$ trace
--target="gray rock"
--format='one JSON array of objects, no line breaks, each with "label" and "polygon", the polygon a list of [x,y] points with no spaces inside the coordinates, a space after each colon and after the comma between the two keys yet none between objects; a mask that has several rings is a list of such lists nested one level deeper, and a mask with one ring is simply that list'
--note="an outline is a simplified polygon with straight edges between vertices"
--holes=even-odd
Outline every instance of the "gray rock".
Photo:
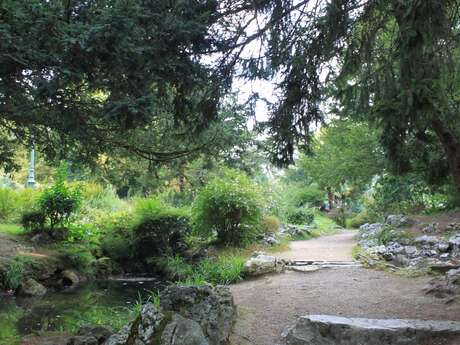
[{"label": "gray rock", "polygon": [[106,345],[126,345],[129,337],[130,336],[131,328],[132,324],[129,324],[125,326],[118,332],[109,337],[103,344]]},{"label": "gray rock", "polygon": [[403,226],[410,225],[410,221],[409,218],[403,215],[388,215],[386,218],[385,223],[391,226],[395,227],[399,227]]},{"label": "gray rock", "polygon": [[431,224],[427,224],[422,228],[422,232],[428,234],[436,232],[438,228],[439,224],[437,223],[429,223]]},{"label": "gray rock", "polygon": [[44,295],[47,291],[47,289],[41,284],[32,278],[26,278],[22,283],[19,288],[17,292],[18,296],[27,297],[33,297],[40,296]]},{"label": "gray rock", "polygon": [[183,317],[178,314],[174,314],[172,317],[172,321],[166,325],[162,334],[161,338],[160,345],[210,345],[204,334],[200,326],[197,322]]},{"label": "gray rock", "polygon": [[282,333],[287,345],[427,345],[446,338],[460,337],[460,322],[444,321],[409,320],[391,319],[373,319],[351,318],[323,315],[312,315],[301,317],[294,326],[289,328]]},{"label": "gray rock", "polygon": [[410,265],[410,261],[406,256],[401,254],[398,254],[394,256],[393,261],[392,261],[395,266],[402,267],[406,267]]},{"label": "gray rock", "polygon": [[67,344],[68,345],[97,345],[99,344],[98,340],[94,337],[93,336],[89,336],[83,335],[85,336],[75,336],[71,338]]},{"label": "gray rock", "polygon": [[274,256],[269,256],[262,252],[257,252],[252,255],[252,257],[247,260],[244,265],[244,273],[250,276],[257,276],[265,274],[274,273],[279,273],[284,271],[285,267],[284,262],[278,259]]},{"label": "gray rock", "polygon": [[61,274],[61,281],[63,286],[72,286],[77,285],[80,281],[80,279],[78,275],[75,271],[71,270],[63,270]]},{"label": "gray rock", "polygon": [[441,260],[449,260],[450,256],[450,254],[448,253],[444,253],[439,256]]},{"label": "gray rock", "polygon": [[412,256],[412,257],[417,255],[418,251],[416,247],[414,246],[406,246],[404,247],[404,251],[408,256]]},{"label": "gray rock", "polygon": [[148,303],[143,306],[139,315],[136,319],[117,333],[109,337],[103,345],[126,345],[130,344],[141,345],[148,345],[152,343],[156,335],[155,333],[159,328],[165,316],[151,303]]},{"label": "gray rock", "polygon": [[422,236],[415,238],[414,242],[420,244],[425,244],[432,245],[436,244],[440,242],[440,240],[438,237],[434,236],[429,236],[425,235],[423,236]]},{"label": "gray rock", "polygon": [[440,252],[444,253],[448,251],[449,251],[450,247],[450,244],[446,242],[439,242],[437,246],[437,248]]},{"label": "gray rock", "polygon": [[89,336],[93,337],[97,339],[98,344],[102,344],[105,341],[114,333],[112,328],[104,326],[94,326],[96,327],[84,326],[86,327],[81,327],[78,332],[79,337],[80,336]]},{"label": "gray rock", "polygon": [[164,310],[172,311],[179,314],[183,317],[193,320],[200,325],[210,345],[222,345],[227,343],[236,313],[232,295],[228,287],[224,286],[219,286],[215,288],[208,286],[200,286],[196,287],[172,285],[164,290],[160,295],[161,305]]}]

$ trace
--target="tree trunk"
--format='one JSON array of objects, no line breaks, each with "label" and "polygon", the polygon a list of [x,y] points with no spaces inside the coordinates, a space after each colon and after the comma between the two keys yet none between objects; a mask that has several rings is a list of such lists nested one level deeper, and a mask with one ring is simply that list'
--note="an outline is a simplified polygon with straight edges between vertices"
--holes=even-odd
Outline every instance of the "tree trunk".
[{"label": "tree trunk", "polygon": [[434,118],[431,123],[432,123],[432,127],[441,142],[449,162],[454,183],[460,193],[460,139],[438,118]]}]

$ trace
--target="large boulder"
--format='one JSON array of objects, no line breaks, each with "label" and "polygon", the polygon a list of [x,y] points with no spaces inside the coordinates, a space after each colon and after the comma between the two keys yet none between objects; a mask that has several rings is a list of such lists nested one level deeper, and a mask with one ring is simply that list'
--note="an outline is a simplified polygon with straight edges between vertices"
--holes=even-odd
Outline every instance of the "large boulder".
[{"label": "large boulder", "polygon": [[411,220],[406,216],[402,215],[388,215],[385,220],[385,223],[389,225],[389,226],[396,227],[406,226],[411,224]]},{"label": "large boulder", "polygon": [[162,333],[160,345],[210,345],[200,326],[200,324],[193,320],[185,318],[178,314],[174,314],[170,323],[169,322]]},{"label": "large boulder", "polygon": [[232,327],[234,318],[236,315],[233,297],[228,287],[220,286],[213,288],[209,286],[182,286],[172,285],[164,290],[161,294],[161,307],[165,310],[172,311],[179,314],[184,317],[198,322],[203,330],[203,332],[208,339],[210,345],[222,345],[227,343]]},{"label": "large boulder", "polygon": [[439,341],[450,340],[456,339],[460,340],[460,322],[444,321],[411,320],[391,319],[374,319],[352,318],[324,315],[312,315],[301,317],[294,326],[287,329],[283,334],[287,345],[430,345],[435,344]]},{"label": "large boulder", "polygon": [[244,273],[249,276],[255,276],[272,273],[279,273],[285,271],[285,263],[277,258],[273,256],[269,256],[262,252],[256,252],[245,262],[244,267]]},{"label": "large boulder", "polygon": [[165,289],[160,295],[161,309],[150,303],[144,305],[138,317],[119,332],[111,336],[103,345],[149,345],[153,344],[166,345],[223,345],[227,343],[235,315],[235,309],[232,296],[227,287],[221,287],[213,288],[209,286],[192,287],[188,286],[177,286],[173,285]]},{"label": "large boulder", "polygon": [[35,297],[44,295],[47,291],[47,289],[41,284],[32,278],[26,278],[21,284],[17,292],[17,295],[21,297]]}]

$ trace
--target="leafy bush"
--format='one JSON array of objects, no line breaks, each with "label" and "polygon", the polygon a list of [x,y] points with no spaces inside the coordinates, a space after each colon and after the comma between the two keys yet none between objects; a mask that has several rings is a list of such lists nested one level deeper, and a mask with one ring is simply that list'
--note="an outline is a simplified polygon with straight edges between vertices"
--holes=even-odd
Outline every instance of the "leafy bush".
[{"label": "leafy bush", "polygon": [[105,255],[120,263],[130,260],[134,256],[133,239],[133,233],[132,229],[135,223],[134,216],[132,213],[124,211],[120,211],[107,214],[103,214],[96,220],[95,224],[100,233],[101,249]]},{"label": "leafy bush", "polygon": [[113,188],[109,186],[105,187],[93,182],[84,182],[79,184],[79,188],[81,189],[82,203],[82,207],[89,210],[95,209],[107,211],[117,211],[121,209],[126,206],[126,202],[120,199],[116,194]]},{"label": "leafy bush", "polygon": [[7,188],[0,188],[0,220],[4,222],[10,221],[18,207],[19,203],[17,192],[15,190]]},{"label": "leafy bush", "polygon": [[133,230],[134,248],[137,256],[143,258],[151,256],[159,256],[168,253],[172,253],[179,252],[185,244],[185,237],[191,232],[190,221],[190,216],[188,212],[182,209],[178,209],[170,207],[166,207],[160,210],[152,208],[152,214],[145,214],[146,208],[142,208],[143,216]]},{"label": "leafy bush", "polygon": [[64,181],[64,177],[58,175],[54,184],[44,190],[39,199],[39,204],[40,208],[48,220],[49,220],[50,228],[53,229],[57,226],[62,226],[69,221],[72,214],[77,210],[80,205],[81,201],[80,191],[79,188],[69,188]]},{"label": "leafy bush", "polygon": [[293,208],[295,209],[290,209],[287,213],[287,219],[289,223],[299,225],[307,225],[312,223],[314,219],[314,213],[311,211],[307,209],[303,208]]},{"label": "leafy bush", "polygon": [[238,245],[247,244],[255,240],[256,236],[261,230],[261,224],[262,204],[258,190],[246,175],[230,170],[226,170],[223,177],[216,177],[210,181],[208,185],[200,191],[193,205],[192,214],[194,232],[204,237],[210,238],[216,238],[221,244],[230,245]]},{"label": "leafy bush", "polygon": [[361,225],[374,222],[375,219],[366,210],[359,213],[348,219],[347,219],[346,223],[347,227],[352,228],[359,228]]},{"label": "leafy bush", "polygon": [[274,216],[265,216],[262,221],[262,228],[265,234],[272,234],[277,233],[280,227],[280,222],[278,218]]},{"label": "leafy bush", "polygon": [[319,207],[324,204],[325,198],[325,192],[316,185],[312,183],[312,185],[304,187],[297,189],[293,196],[294,206],[297,207]]},{"label": "leafy bush", "polygon": [[205,258],[196,265],[192,265],[186,262],[179,256],[176,255],[172,256],[165,256],[156,261],[165,268],[171,276],[180,280],[183,285],[201,285],[205,283],[215,284],[214,285],[234,283],[242,279],[245,260],[243,256],[235,255],[226,255],[215,258]]},{"label": "leafy bush", "polygon": [[46,220],[46,216],[43,211],[39,210],[37,211],[31,211],[23,214],[21,218],[21,224],[24,228],[25,230],[29,231],[36,230],[40,230],[44,228],[45,226]]},{"label": "leafy bush", "polygon": [[95,258],[90,250],[86,246],[73,244],[60,248],[60,254],[62,261],[68,263],[71,267],[80,272],[89,274],[93,273],[94,267]]}]

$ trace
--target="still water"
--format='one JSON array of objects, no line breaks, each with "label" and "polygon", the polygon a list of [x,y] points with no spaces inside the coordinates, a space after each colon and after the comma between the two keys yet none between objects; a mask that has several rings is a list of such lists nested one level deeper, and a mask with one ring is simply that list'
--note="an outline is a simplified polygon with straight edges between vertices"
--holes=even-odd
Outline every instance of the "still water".
[{"label": "still water", "polygon": [[83,325],[92,324],[110,325],[115,328],[120,328],[132,318],[135,305],[139,301],[145,301],[152,293],[156,293],[160,290],[162,285],[160,281],[153,279],[129,279],[131,280],[107,281],[101,281],[85,283],[73,288],[47,294],[39,298],[18,298],[6,296],[0,296],[0,345],[15,345],[20,343],[21,337],[31,334],[37,334],[48,331],[75,331]]}]

